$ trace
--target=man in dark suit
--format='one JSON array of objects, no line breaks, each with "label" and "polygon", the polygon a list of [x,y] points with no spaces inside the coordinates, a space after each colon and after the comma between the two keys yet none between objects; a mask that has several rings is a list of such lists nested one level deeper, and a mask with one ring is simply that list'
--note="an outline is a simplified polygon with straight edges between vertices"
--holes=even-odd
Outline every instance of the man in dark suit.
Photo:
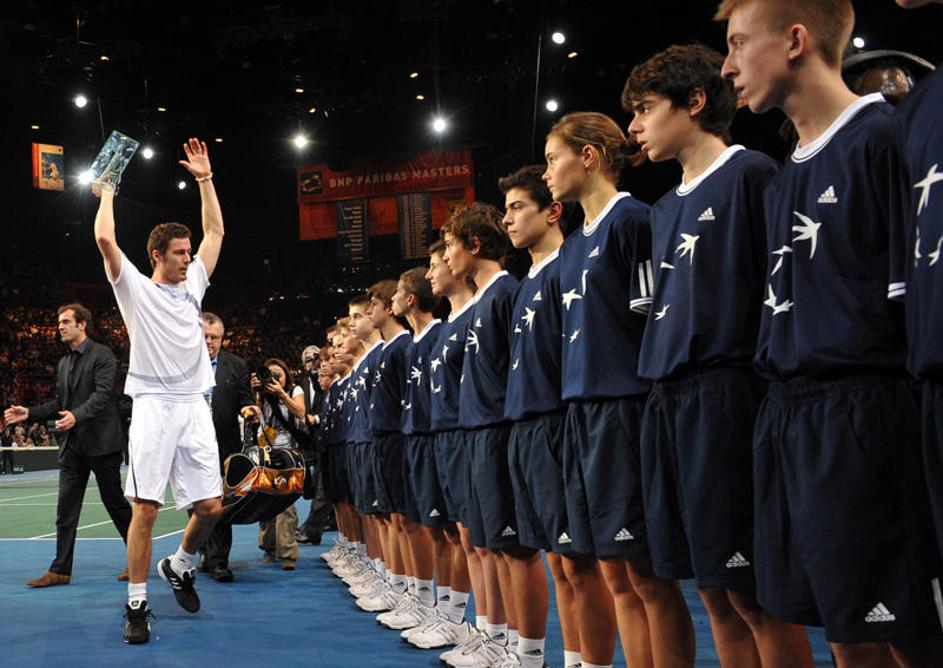
[{"label": "man in dark suit", "polygon": [[[69,346],[69,352],[58,363],[56,394],[43,404],[29,407],[13,405],[4,412],[5,422],[12,424],[26,420],[43,421],[55,419],[55,428],[58,433],[59,486],[57,516],[57,543],[56,556],[48,571],[38,578],[26,581],[30,587],[44,587],[70,583],[76,534],[89,474],[94,472],[102,502],[125,543],[132,512],[121,485],[122,440],[114,388],[117,366],[115,357],[111,350],[87,337],[92,315],[82,304],[73,303],[58,308],[58,330],[62,341]],[[126,569],[117,579],[127,580]]]},{"label": "man in dark suit", "polygon": [[303,388],[306,413],[307,432],[311,437],[308,445],[318,450],[318,458],[320,462],[315,496],[311,501],[308,517],[296,532],[297,541],[303,544],[320,545],[323,533],[333,517],[331,505],[327,502],[323,482],[326,460],[321,442],[321,431],[317,422],[317,416],[321,409],[324,393],[321,389],[318,380],[319,356],[320,350],[317,346],[309,345],[302,351],[302,360],[306,374],[304,379],[299,379],[299,385]]},{"label": "man in dark suit", "polygon": [[[209,396],[213,421],[217,438],[221,467],[227,456],[242,451],[242,441],[238,420],[239,411],[242,407],[253,403],[249,382],[249,372],[245,359],[221,349],[225,331],[223,321],[214,313],[204,312],[203,317],[206,344],[214,368],[216,384]],[[203,547],[203,562],[212,579],[221,582],[232,582],[234,577],[229,565],[229,558],[232,542],[232,525],[227,521],[225,513],[217,523]]]}]

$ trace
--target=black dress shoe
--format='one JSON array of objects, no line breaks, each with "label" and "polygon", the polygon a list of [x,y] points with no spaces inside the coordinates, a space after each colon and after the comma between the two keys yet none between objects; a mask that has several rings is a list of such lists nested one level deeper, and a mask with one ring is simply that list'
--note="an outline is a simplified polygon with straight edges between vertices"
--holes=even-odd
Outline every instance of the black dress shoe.
[{"label": "black dress shoe", "polygon": [[234,579],[234,573],[227,567],[215,567],[210,572],[210,577],[217,582],[232,582]]}]

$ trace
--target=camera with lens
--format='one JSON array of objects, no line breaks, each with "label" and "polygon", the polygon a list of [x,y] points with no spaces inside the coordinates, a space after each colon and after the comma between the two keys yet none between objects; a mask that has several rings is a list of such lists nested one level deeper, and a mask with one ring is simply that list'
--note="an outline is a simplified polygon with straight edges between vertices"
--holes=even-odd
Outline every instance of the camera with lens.
[{"label": "camera with lens", "polygon": [[263,365],[256,368],[254,372],[258,380],[264,385],[272,381],[273,377],[272,371],[268,367]]}]

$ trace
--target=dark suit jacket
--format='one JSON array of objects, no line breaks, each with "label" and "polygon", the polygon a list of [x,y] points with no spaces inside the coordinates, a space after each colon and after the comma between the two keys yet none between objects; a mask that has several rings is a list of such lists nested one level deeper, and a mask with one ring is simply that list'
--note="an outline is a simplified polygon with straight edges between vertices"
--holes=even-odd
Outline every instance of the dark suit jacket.
[{"label": "dark suit jacket", "polygon": [[123,450],[122,434],[114,389],[117,367],[115,356],[108,347],[88,339],[90,346],[76,359],[70,382],[67,383],[70,354],[65,355],[58,363],[56,388],[55,395],[43,404],[29,407],[30,420],[37,421],[59,419],[58,411],[72,411],[76,422],[74,427],[70,430],[56,434],[61,454],[66,445],[72,450],[90,456],[99,456]]},{"label": "dark suit jacket", "polygon": [[242,451],[242,440],[238,422],[239,409],[254,402],[250,389],[248,367],[245,359],[221,349],[217,357],[216,384],[212,399],[212,415],[217,438],[221,463],[230,454]]}]

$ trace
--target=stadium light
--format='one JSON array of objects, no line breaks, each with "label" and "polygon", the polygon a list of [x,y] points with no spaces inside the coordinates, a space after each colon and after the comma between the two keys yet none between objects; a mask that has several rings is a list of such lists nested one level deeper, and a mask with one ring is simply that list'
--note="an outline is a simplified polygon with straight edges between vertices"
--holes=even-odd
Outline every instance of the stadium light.
[{"label": "stadium light", "polygon": [[555,44],[560,45],[564,44],[566,40],[564,33],[557,31],[551,34],[551,39]]},{"label": "stadium light", "polygon": [[440,116],[434,118],[432,124],[432,128],[436,133],[441,134],[447,129],[448,125],[445,119]]},{"label": "stadium light", "polygon": [[80,108],[84,108],[88,104],[88,100],[85,96],[80,94],[74,98],[74,103],[76,107]]}]

